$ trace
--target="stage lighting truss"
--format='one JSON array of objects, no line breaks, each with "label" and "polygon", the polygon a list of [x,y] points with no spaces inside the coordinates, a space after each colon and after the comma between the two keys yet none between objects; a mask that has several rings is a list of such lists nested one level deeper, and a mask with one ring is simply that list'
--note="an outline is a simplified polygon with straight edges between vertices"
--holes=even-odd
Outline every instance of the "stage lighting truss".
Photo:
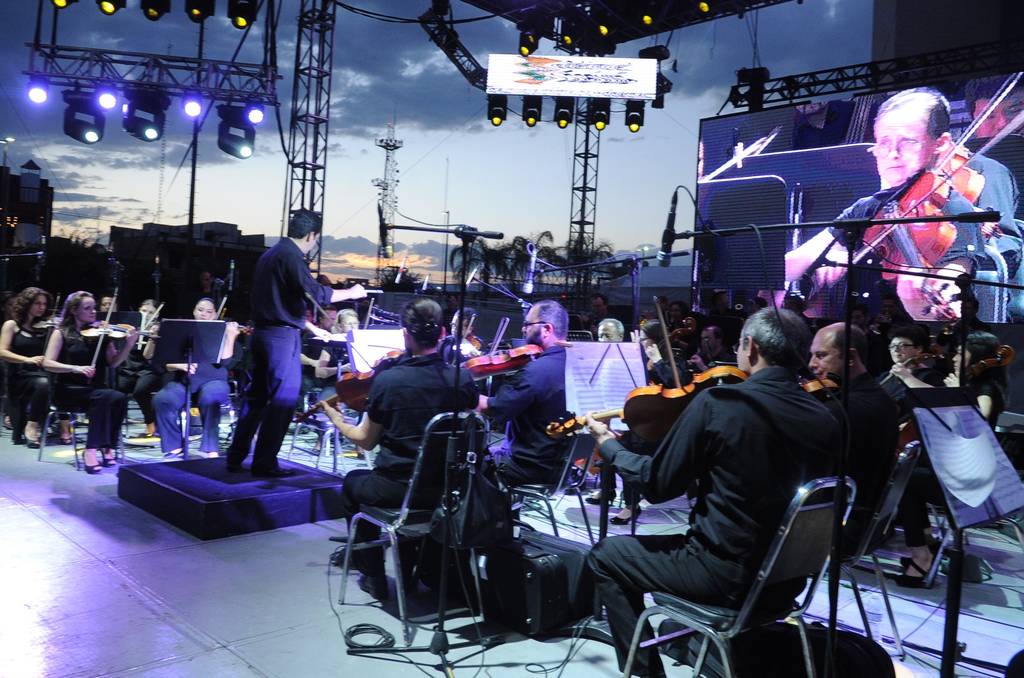
[{"label": "stage lighting truss", "polygon": [[626,102],[625,123],[630,132],[637,133],[644,124],[644,100],[629,100]]},{"label": "stage lighting truss", "polygon": [[201,23],[215,14],[215,0],[186,0],[185,5],[185,11],[190,20],[196,23]]},{"label": "stage lighting truss", "polygon": [[507,96],[503,94],[493,94],[488,96],[488,117],[492,125],[496,127],[501,125],[507,116]]},{"label": "stage lighting truss", "polygon": [[541,119],[543,97],[539,96],[524,96],[522,103],[522,118],[525,124],[529,127],[534,127]]},{"label": "stage lighting truss", "polygon": [[141,0],[140,7],[145,17],[152,21],[157,21],[170,11],[171,7],[171,0]]},{"label": "stage lighting truss", "polygon": [[255,128],[248,115],[248,107],[231,104],[223,104],[216,107],[221,120],[218,126],[218,147],[227,154],[240,159],[247,159],[253,155],[255,143]]},{"label": "stage lighting truss", "polygon": [[103,138],[105,123],[105,116],[99,104],[95,93],[76,90],[65,90],[62,95],[66,105],[63,123],[63,130],[65,134],[79,142],[87,144],[95,144]]},{"label": "stage lighting truss", "polygon": [[151,142],[158,140],[163,136],[166,119],[166,111],[170,104],[170,98],[161,92],[153,90],[136,90],[125,93],[125,102],[122,107],[123,116],[122,121],[123,129],[130,135],[142,141]]},{"label": "stage lighting truss", "polygon": [[256,19],[257,7],[258,4],[256,0],[228,0],[228,16],[233,26],[239,29],[244,29],[251,25]]}]

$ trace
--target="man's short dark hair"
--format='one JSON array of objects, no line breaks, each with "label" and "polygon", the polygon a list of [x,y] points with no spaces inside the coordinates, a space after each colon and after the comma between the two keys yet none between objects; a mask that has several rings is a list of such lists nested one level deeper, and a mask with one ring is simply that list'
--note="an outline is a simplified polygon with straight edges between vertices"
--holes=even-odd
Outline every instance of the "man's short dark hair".
[{"label": "man's short dark hair", "polygon": [[875,118],[876,121],[889,112],[902,108],[913,108],[921,111],[926,117],[928,135],[934,139],[949,131],[950,127],[950,109],[948,101],[941,93],[931,88],[923,87],[901,91],[887,99],[879,108]]},{"label": "man's short dark hair", "polygon": [[599,292],[595,292],[590,295],[590,299],[593,300],[598,298],[601,299],[604,305],[608,305],[608,300],[607,296]]},{"label": "man's short dark hair", "polygon": [[322,219],[320,214],[306,209],[298,209],[292,213],[289,221],[287,237],[297,239],[303,239],[311,233],[319,234],[322,229]]},{"label": "man's short dark hair", "polygon": [[924,349],[928,346],[929,334],[928,330],[920,325],[914,324],[905,324],[895,326],[889,330],[889,335],[890,341],[896,338],[900,338],[908,340],[916,347]]},{"label": "man's short dark hair", "polygon": [[722,329],[718,326],[714,325],[707,325],[704,329],[708,331],[719,341],[723,340],[723,333]]},{"label": "man's short dark hair", "polygon": [[769,365],[775,365],[797,370],[805,366],[808,361],[811,338],[810,331],[802,318],[794,312],[784,309],[765,308],[752,314],[746,321],[741,332],[741,341],[747,337],[757,343],[760,354]]},{"label": "man's short dark hair", "polygon": [[537,309],[537,319],[551,325],[554,336],[558,339],[563,339],[567,336],[568,322],[568,314],[565,308],[558,302],[554,300],[547,299],[535,302],[532,308]]}]

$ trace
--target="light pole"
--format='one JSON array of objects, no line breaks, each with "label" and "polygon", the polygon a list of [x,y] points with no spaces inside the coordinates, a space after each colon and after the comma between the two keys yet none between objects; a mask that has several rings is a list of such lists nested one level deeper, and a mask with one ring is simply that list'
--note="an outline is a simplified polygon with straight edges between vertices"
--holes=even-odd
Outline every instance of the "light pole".
[{"label": "light pole", "polygon": [[10,171],[8,167],[8,151],[9,147],[16,139],[10,136],[6,136],[0,141],[3,145],[2,164],[2,182],[0,182],[0,205],[2,205],[2,217],[0,221],[0,251],[6,250],[7,245],[8,216],[9,194],[9,177]]}]

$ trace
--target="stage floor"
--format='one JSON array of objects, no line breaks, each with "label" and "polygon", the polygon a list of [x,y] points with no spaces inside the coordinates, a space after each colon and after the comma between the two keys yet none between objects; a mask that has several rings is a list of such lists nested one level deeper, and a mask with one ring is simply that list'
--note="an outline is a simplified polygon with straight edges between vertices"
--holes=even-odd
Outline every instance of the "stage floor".
[{"label": "stage floor", "polygon": [[[379,659],[346,656],[341,629],[357,623],[375,623],[401,638],[395,599],[381,607],[349,583],[349,606],[332,606],[341,584],[339,570],[327,565],[334,546],[327,537],[345,533],[341,521],[328,521],[203,542],[117,498],[116,475],[111,468],[94,477],[69,467],[70,448],[49,448],[49,462],[35,462],[36,451],[11,445],[7,434],[0,443],[0,676],[305,676],[372,675],[376,678],[414,675],[418,669],[435,676],[433,655],[421,654]],[[1024,643],[1024,552],[1013,538],[991,531],[970,531],[971,549],[995,567],[994,578],[984,584],[965,584],[960,640],[967,643],[966,655],[1004,664]],[[480,655],[476,648],[452,650],[452,658],[467,657],[458,673],[472,676],[481,664],[489,676],[524,676],[543,667],[556,675],[600,678],[618,675],[612,648],[594,641],[536,641],[509,633],[507,642]],[[913,591],[893,586],[901,631],[909,642],[937,649],[941,644],[944,586],[942,577],[932,591]],[[645,508],[639,522],[641,534],[674,532],[685,518],[685,504]],[[899,667],[901,675],[936,676],[939,659],[914,651]],[[566,533],[585,541],[577,503],[570,498],[557,506]],[[449,624],[453,644],[477,634],[468,617],[462,615]],[[841,622],[860,628],[849,588],[841,589]],[[434,620],[424,589],[412,601],[413,613],[426,625]],[[811,612],[824,618],[827,600],[821,589]],[[994,673],[966,668],[957,675],[986,676]],[[669,667],[670,676],[690,676],[688,668]],[[159,455],[134,450],[131,456],[155,460]],[[576,652],[560,674],[557,668],[571,650]],[[429,643],[430,632],[420,631],[415,643]],[[314,459],[300,455],[294,460],[311,463]],[[345,461],[349,470],[360,462]],[[613,533],[629,532],[613,525]]]}]

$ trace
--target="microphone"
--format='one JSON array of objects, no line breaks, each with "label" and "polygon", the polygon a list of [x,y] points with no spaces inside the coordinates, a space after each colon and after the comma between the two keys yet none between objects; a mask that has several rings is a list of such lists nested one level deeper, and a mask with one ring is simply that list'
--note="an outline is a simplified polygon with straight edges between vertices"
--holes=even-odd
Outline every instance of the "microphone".
[{"label": "microphone", "polygon": [[671,263],[671,255],[675,239],[675,230],[674,230],[678,197],[678,190],[675,190],[672,197],[670,209],[667,219],[666,227],[663,232],[661,248],[657,254],[657,259],[660,267],[669,267]]},{"label": "microphone", "polygon": [[400,266],[399,267],[395,279],[394,284],[399,284],[401,280],[403,273],[405,269],[407,259],[407,255],[404,256]]},{"label": "microphone", "polygon": [[525,295],[532,295],[534,291],[534,280],[537,256],[536,255],[536,247],[534,243],[527,241],[527,251],[530,256],[530,262],[526,278],[522,286],[522,293]]},{"label": "microphone", "polygon": [[393,247],[388,237],[388,229],[384,219],[382,206],[379,202],[377,206],[379,227],[379,237],[382,249],[386,258],[390,259],[394,257]]},{"label": "microphone", "polygon": [[228,288],[229,293],[233,291],[234,282],[235,278],[235,260],[231,258],[229,265],[229,269],[227,282]]}]

